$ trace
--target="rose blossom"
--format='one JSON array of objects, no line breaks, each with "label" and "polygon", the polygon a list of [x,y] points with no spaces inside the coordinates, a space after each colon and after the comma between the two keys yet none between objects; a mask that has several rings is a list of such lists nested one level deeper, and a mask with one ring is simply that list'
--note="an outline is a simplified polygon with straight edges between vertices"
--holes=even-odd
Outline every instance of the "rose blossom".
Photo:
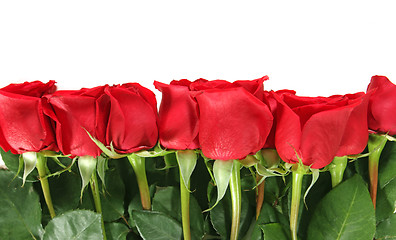
[{"label": "rose blossom", "polygon": [[396,85],[390,82],[388,78],[384,76],[373,76],[369,85],[366,92],[371,93],[369,104],[368,124],[370,129],[382,133],[387,133],[391,135],[396,135],[396,119],[395,115],[396,109]]},{"label": "rose blossom", "polygon": [[264,96],[263,83],[269,77],[265,77],[250,81],[236,81],[232,83],[222,80],[208,81],[204,79],[199,79],[193,82],[187,80],[173,81],[168,85],[163,83],[155,82],[155,87],[164,93],[160,109],[160,141],[163,146],[174,149],[190,149],[201,148],[205,156],[214,159],[226,160],[233,159],[240,159],[259,150],[264,144],[272,125],[272,116],[268,108],[262,101]]},{"label": "rose blossom", "polygon": [[57,148],[52,127],[49,118],[43,114],[43,105],[41,97],[45,94],[52,93],[56,90],[55,81],[50,81],[45,84],[39,81],[27,82],[20,84],[12,84],[0,89],[0,145],[4,151],[10,151],[15,154],[20,154],[26,152],[38,152],[42,150],[52,150],[57,151]]},{"label": "rose blossom", "polygon": [[360,153],[366,146],[368,138],[366,117],[368,100],[364,93],[349,94],[344,96],[318,97],[303,97],[292,95],[284,95],[283,99],[275,93],[272,94],[278,103],[277,112],[277,127],[275,137],[275,144],[280,157],[285,161],[291,163],[298,163],[300,158],[303,164],[315,168],[321,168],[331,163],[334,157]]}]

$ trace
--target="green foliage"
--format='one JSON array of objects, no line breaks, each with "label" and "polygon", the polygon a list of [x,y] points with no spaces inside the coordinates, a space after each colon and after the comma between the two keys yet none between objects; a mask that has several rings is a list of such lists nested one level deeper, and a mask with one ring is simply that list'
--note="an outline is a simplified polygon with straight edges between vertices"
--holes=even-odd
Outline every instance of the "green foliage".
[{"label": "green foliage", "polygon": [[21,187],[22,181],[18,179],[12,180],[14,176],[14,173],[4,170],[0,170],[0,233],[1,239],[8,239],[12,240],[17,239],[40,239],[43,233],[43,229],[41,223],[41,206],[40,206],[38,194],[34,191],[31,183],[26,183],[24,187]]},{"label": "green foliage", "polygon": [[[214,228],[221,237],[221,239],[230,239],[232,210],[231,203],[231,198],[229,190],[228,190],[223,198],[216,207],[213,208],[210,212],[210,216],[211,222]],[[254,215],[254,209],[250,205],[248,200],[247,193],[243,191],[242,194],[242,206],[241,211],[240,226],[239,231],[241,236],[245,235],[249,227],[251,222]]]},{"label": "green foliage", "polygon": [[[181,209],[180,192],[177,188],[173,187],[168,187],[158,191],[155,195],[153,201],[152,205],[153,211],[161,212],[169,216],[178,221],[181,227],[182,218]],[[192,239],[200,240],[204,235],[204,224],[202,211],[199,206],[196,200],[193,196],[190,196],[190,217],[191,231]]]},{"label": "green foliage", "polygon": [[[101,216],[96,213],[90,187],[86,187],[83,197],[80,201],[80,189],[82,185],[78,163],[71,166],[73,159],[66,157],[58,157],[59,163],[50,158],[47,159],[48,170],[51,175],[48,177],[52,200],[57,216],[51,220],[44,200],[36,169],[28,176],[25,186],[21,188],[23,173],[18,156],[0,150],[1,155],[9,170],[0,170],[0,239],[102,239]],[[394,213],[396,206],[396,143],[389,141],[383,150],[379,165],[379,181],[376,211],[374,211],[368,192],[368,181],[367,158],[360,158],[348,163],[343,182],[332,190],[329,172],[320,172],[320,177],[310,190],[306,197],[306,208],[302,197],[300,205],[298,235],[300,240],[321,239],[396,239],[396,218]],[[183,239],[180,200],[180,170],[177,166],[176,153],[148,158],[145,162],[152,203],[152,211],[143,211],[135,174],[127,158],[113,159],[101,159],[97,165],[101,201],[107,239],[111,240],[172,239]],[[232,215],[230,193],[228,187],[229,175],[232,165],[222,161],[204,160],[198,153],[195,167],[183,165],[182,169],[186,179],[190,179],[190,214],[191,236],[193,240],[206,239],[229,239]],[[289,220],[291,193],[291,176],[274,176],[265,179],[264,201],[257,221],[255,216],[256,200],[256,175],[255,168],[241,168],[242,204],[239,234],[239,240],[277,240],[290,239]],[[302,195],[309,188],[313,175],[305,175],[302,184]],[[215,205],[217,199],[221,199],[211,211],[201,212]],[[179,161],[184,161],[183,156],[179,156]],[[71,167],[65,170],[64,166]]]},{"label": "green foliage", "polygon": [[124,224],[115,222],[113,223],[111,223],[105,224],[105,229],[107,237],[108,240],[126,240],[127,234],[128,236],[129,231],[128,227]]},{"label": "green foliage", "polygon": [[98,240],[103,239],[100,219],[101,219],[100,214],[91,211],[85,210],[75,210],[61,215],[56,217],[49,222],[45,229],[43,240],[67,240],[71,239],[80,240]]},{"label": "green foliage", "polygon": [[280,223],[270,223],[262,226],[261,227],[264,235],[264,239],[267,240],[285,240],[289,239],[288,234],[286,233]]},{"label": "green foliage", "polygon": [[375,232],[375,215],[373,206],[366,186],[360,176],[356,175],[356,176],[344,182],[329,192],[321,201],[315,210],[308,229],[308,239],[365,239],[369,240],[373,239]]},{"label": "green foliage", "polygon": [[[112,222],[118,220],[124,216],[124,207],[125,187],[121,179],[118,169],[114,167],[113,162],[112,164],[111,160],[109,164],[110,168],[106,173],[105,177],[106,191],[101,193],[101,200],[103,212],[103,217],[105,222]],[[94,211],[95,209],[94,204],[94,200],[89,190],[84,194],[80,208],[88,209]]]},{"label": "green foliage", "polygon": [[182,229],[179,223],[175,220],[169,216],[168,216],[163,213],[151,211],[135,210],[133,212],[134,220],[139,232],[144,240],[161,240],[178,239],[182,239]]}]

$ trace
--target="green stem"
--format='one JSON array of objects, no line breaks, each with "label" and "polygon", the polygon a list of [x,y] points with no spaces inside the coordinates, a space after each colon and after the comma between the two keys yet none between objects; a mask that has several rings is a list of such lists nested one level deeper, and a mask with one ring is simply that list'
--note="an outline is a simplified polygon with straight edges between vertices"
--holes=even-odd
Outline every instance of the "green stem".
[{"label": "green stem", "polygon": [[145,158],[141,157],[138,156],[134,154],[131,154],[127,156],[129,161],[131,165],[134,170],[138,184],[141,199],[142,207],[145,210],[150,210],[151,208],[151,201],[149,189],[146,175],[145,164]]},{"label": "green stem", "polygon": [[332,162],[329,166],[329,170],[331,175],[332,185],[333,188],[342,182],[344,173],[348,162],[347,156],[342,156],[344,157],[335,157]]},{"label": "green stem", "polygon": [[[302,183],[303,178],[305,174],[304,167],[299,164],[297,164],[293,167],[292,176],[292,200],[291,204],[290,223],[290,228],[291,232],[292,240],[297,240],[298,221],[299,209],[300,201],[301,197]],[[297,165],[297,169],[293,169],[296,167]]]},{"label": "green stem", "polygon": [[183,232],[184,240],[191,240],[190,221],[190,191],[189,193],[190,182],[187,183],[187,188],[186,185],[183,179],[181,172],[180,175],[180,187],[181,201],[182,221]]},{"label": "green stem", "polygon": [[37,158],[36,167],[38,171],[40,179],[40,181],[42,189],[46,204],[48,208],[51,218],[53,218],[56,216],[54,208],[52,202],[49,185],[47,177],[47,161],[45,157],[39,153],[37,153]]},{"label": "green stem", "polygon": [[238,235],[240,223],[241,207],[241,189],[240,168],[240,164],[238,160],[234,160],[231,176],[230,181],[230,187],[232,206],[232,220],[231,231],[230,240],[236,240],[238,239]]},{"label": "green stem", "polygon": [[94,200],[95,208],[97,213],[101,214],[101,225],[102,229],[103,239],[106,240],[106,235],[105,230],[103,217],[101,204],[100,193],[98,185],[98,181],[96,172],[95,170],[92,174],[90,181],[90,184]]},{"label": "green stem", "polygon": [[378,168],[380,156],[385,145],[387,141],[387,139],[384,135],[370,134],[368,143],[369,157],[369,167],[370,189],[370,194],[375,210],[376,206],[377,189],[378,183]]}]

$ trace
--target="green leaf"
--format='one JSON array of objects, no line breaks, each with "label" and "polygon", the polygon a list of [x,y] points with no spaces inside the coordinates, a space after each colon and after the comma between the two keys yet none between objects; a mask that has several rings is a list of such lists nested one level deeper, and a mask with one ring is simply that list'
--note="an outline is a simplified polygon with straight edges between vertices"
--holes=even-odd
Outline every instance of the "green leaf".
[{"label": "green leaf", "polygon": [[189,190],[189,186],[190,178],[196,165],[197,161],[197,154],[192,150],[187,150],[183,151],[177,151],[176,154],[177,159],[179,167],[180,173],[182,176],[185,185],[187,190]]},{"label": "green leaf", "polygon": [[358,174],[342,183],[329,192],[320,202],[316,208],[308,228],[308,240],[313,239],[363,239],[372,240],[375,233],[375,215],[373,206],[365,183]]},{"label": "green leaf", "polygon": [[[167,188],[159,190],[154,196],[152,205],[153,211],[161,212],[175,219],[181,224],[182,220],[181,207],[180,196],[180,192],[177,188],[173,187],[167,187]],[[190,194],[190,221],[191,235],[192,239],[201,240],[204,234],[204,222],[202,213],[198,203],[194,196]]]},{"label": "green leaf", "polygon": [[[121,179],[118,169],[113,167],[112,162],[110,162],[110,168],[107,172],[105,178],[107,189],[105,192],[100,194],[100,197],[102,206],[103,218],[105,222],[110,222],[115,221],[119,219],[123,216],[124,212],[124,206],[125,188],[124,184]],[[95,210],[94,200],[91,193],[87,194],[84,194],[80,208],[91,210]]]},{"label": "green leaf", "polygon": [[382,221],[390,217],[395,214],[396,208],[396,179],[395,179],[390,182],[384,187],[378,189],[377,197],[376,212],[376,217],[377,223]]},{"label": "green leaf", "polygon": [[283,228],[284,232],[285,230],[289,231],[289,228],[288,221],[285,216],[278,212],[275,208],[271,207],[268,203],[264,202],[258,219],[257,220],[252,233],[251,238],[250,240],[257,240],[264,239],[262,227],[263,226],[267,224],[274,223],[280,223]]},{"label": "green leaf", "polygon": [[16,154],[12,154],[10,151],[6,152],[0,147],[0,153],[3,160],[7,168],[11,171],[15,173],[19,172],[19,163],[20,155]]},{"label": "green leaf", "polygon": [[71,240],[69,239],[78,240],[96,240],[103,239],[101,225],[101,215],[87,210],[76,210],[58,216],[52,219],[48,224],[45,229],[43,240]]},{"label": "green leaf", "polygon": [[261,228],[263,232],[264,236],[264,240],[286,240],[290,239],[286,233],[285,233],[284,229],[280,223],[271,223],[267,224],[261,225]]},{"label": "green leaf", "polygon": [[129,218],[128,222],[131,227],[135,227],[135,223],[133,219],[133,212],[136,210],[142,210],[142,206],[140,196],[138,193],[137,195],[135,195],[129,204],[128,209]]},{"label": "green leaf", "polygon": [[78,191],[76,191],[81,185],[81,181],[80,176],[76,173],[72,172],[63,174],[57,177],[51,178],[50,183],[50,190],[55,211],[58,215],[76,208],[79,205],[80,195]]},{"label": "green leaf", "polygon": [[112,167],[107,173],[105,178],[106,186],[108,186],[107,190],[105,194],[101,194],[101,198],[103,213],[103,217],[104,221],[114,221],[121,218],[124,214],[124,206],[125,188],[124,184],[121,179],[118,169]]},{"label": "green leaf", "polygon": [[24,169],[22,186],[24,185],[27,177],[36,167],[37,157],[37,153],[35,152],[26,152],[21,155],[22,159],[23,157],[24,165]]},{"label": "green leaf", "polygon": [[391,217],[382,222],[378,224],[377,229],[375,236],[375,239],[380,240],[384,239],[389,240],[396,240],[396,214],[393,214]]},{"label": "green leaf", "polygon": [[215,207],[224,196],[228,187],[231,176],[233,165],[233,160],[226,161],[220,160],[215,160],[213,167],[213,172],[215,181],[217,188],[217,199],[213,206],[206,210],[204,212],[209,211]]},{"label": "green leaf", "polygon": [[[395,208],[394,204],[389,201],[388,200],[386,195],[384,189],[378,188],[377,190],[377,194],[376,211],[375,209],[376,215],[376,220],[377,224],[385,220],[391,216],[392,216]],[[387,187],[392,187],[392,186],[388,184]]]},{"label": "green leaf", "polygon": [[383,188],[389,183],[396,178],[396,142],[387,142],[387,143],[384,149],[383,149],[379,163],[379,171],[378,176],[379,188]]},{"label": "green leaf", "polygon": [[135,224],[142,238],[146,240],[170,240],[182,239],[182,227],[177,221],[170,217],[162,213],[151,211],[136,210],[132,213],[134,218]]},{"label": "green leaf", "polygon": [[377,223],[383,221],[388,218],[392,216],[396,208],[396,142],[387,142],[381,154],[380,161],[379,160],[378,180],[379,184],[378,185],[376,211],[376,217]]},{"label": "green leaf", "polygon": [[[210,211],[210,218],[213,226],[217,233],[224,239],[229,239],[230,237],[231,228],[232,206],[230,191],[228,190],[224,197],[217,206]],[[249,203],[248,197],[246,191],[241,192],[242,201],[240,219],[239,236],[244,236],[249,228],[251,221],[254,216],[255,212]]]},{"label": "green leaf", "polygon": [[82,181],[81,193],[81,197],[82,199],[84,189],[88,184],[91,178],[92,174],[95,170],[96,169],[97,159],[91,156],[82,156],[78,158],[78,164]]},{"label": "green leaf", "polygon": [[34,191],[31,183],[26,183],[24,187],[21,187],[22,181],[18,179],[11,182],[15,174],[6,170],[0,170],[0,236],[10,240],[19,239],[40,239],[43,233],[43,229],[41,225],[41,208],[38,194]]},{"label": "green leaf", "polygon": [[377,204],[376,214],[377,218],[377,222],[383,221],[383,220],[392,216],[396,211],[396,179],[395,179],[390,182],[383,188],[378,189]]},{"label": "green leaf", "polygon": [[105,224],[105,228],[107,239],[108,240],[126,240],[126,236],[128,235],[129,231],[128,227],[124,224],[120,223],[107,223]]}]

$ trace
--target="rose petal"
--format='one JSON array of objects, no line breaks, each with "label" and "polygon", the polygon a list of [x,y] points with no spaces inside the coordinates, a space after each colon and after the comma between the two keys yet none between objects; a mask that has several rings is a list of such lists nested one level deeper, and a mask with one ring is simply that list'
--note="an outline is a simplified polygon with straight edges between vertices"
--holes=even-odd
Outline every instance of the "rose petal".
[{"label": "rose petal", "polygon": [[220,89],[214,89],[205,91],[196,96],[199,105],[200,115],[200,132],[199,139],[202,151],[205,156],[214,159],[222,160],[241,159],[248,155],[256,152],[262,148],[269,133],[272,125],[273,118],[267,106],[243,88]]},{"label": "rose petal", "polygon": [[115,149],[118,153],[131,153],[139,150],[153,148],[158,140],[157,119],[157,115],[153,112],[152,105],[144,100],[141,96],[127,89],[121,88],[109,88],[104,91],[110,97],[111,104],[108,123],[106,140],[108,146],[112,142]]},{"label": "rose petal", "polygon": [[198,139],[199,122],[198,119],[198,106],[195,100],[190,95],[190,91],[187,86],[175,85],[169,85],[158,82],[154,82],[155,87],[162,92],[162,100],[159,112],[159,129],[160,143],[166,148],[183,150],[186,149],[194,149],[199,148]]}]

